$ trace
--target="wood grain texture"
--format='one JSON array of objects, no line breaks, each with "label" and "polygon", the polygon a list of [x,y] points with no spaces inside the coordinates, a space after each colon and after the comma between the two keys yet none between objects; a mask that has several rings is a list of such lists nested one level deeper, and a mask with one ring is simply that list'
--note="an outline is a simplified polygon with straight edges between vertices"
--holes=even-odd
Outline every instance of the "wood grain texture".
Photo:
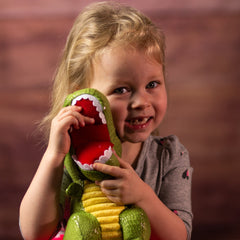
[{"label": "wood grain texture", "polygon": [[[176,134],[189,150],[192,164],[194,168],[193,192],[194,229],[192,240],[221,239],[238,239],[240,235],[240,210],[239,206],[240,196],[239,160],[240,150],[240,113],[239,109],[240,97],[239,91],[240,87],[239,53],[240,43],[239,25],[240,21],[239,1],[229,1],[227,6],[221,1],[212,1],[213,5],[208,1],[194,1],[187,7],[173,5],[174,1],[169,1],[169,6],[154,7],[158,2],[151,1],[152,5],[140,4],[140,8],[148,14],[165,31],[167,38],[167,80],[169,100],[169,108],[165,119],[160,129],[161,135]],[[18,227],[18,211],[20,202],[35,172],[44,149],[39,142],[39,135],[35,134],[36,124],[46,113],[49,108],[49,94],[53,75],[68,33],[76,15],[76,5],[67,5],[61,0],[59,5],[54,1],[42,1],[38,7],[25,0],[19,9],[16,0],[1,2],[0,23],[0,175],[0,187],[1,191],[0,200],[0,239],[14,240],[21,239]],[[137,5],[137,1],[132,1],[133,5]],[[86,0],[79,8],[86,5]]]}]

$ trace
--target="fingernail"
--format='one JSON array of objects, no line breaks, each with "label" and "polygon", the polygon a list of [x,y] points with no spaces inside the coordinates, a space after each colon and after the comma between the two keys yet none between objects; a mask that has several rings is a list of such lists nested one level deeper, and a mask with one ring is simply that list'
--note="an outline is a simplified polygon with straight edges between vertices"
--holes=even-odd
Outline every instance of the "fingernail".
[{"label": "fingernail", "polygon": [[99,181],[95,181],[95,183],[96,185],[100,185],[100,182]]}]

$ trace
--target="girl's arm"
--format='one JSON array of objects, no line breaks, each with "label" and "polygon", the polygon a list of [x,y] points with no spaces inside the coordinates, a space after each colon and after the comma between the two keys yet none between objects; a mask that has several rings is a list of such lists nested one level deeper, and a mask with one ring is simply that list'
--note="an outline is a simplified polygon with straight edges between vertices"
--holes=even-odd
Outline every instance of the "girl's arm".
[{"label": "girl's arm", "polygon": [[63,172],[63,162],[65,155],[69,152],[70,146],[70,137],[68,131],[73,127],[77,129],[88,124],[94,123],[94,119],[86,117],[80,114],[81,107],[73,106],[68,106],[70,107],[63,108],[56,117],[52,120],[49,142],[47,149],[43,157],[36,173],[21,203],[20,210],[20,225],[23,237],[27,240],[34,239],[49,239],[52,234],[56,231],[59,222],[61,218],[61,211],[59,203],[59,198]]},{"label": "girl's arm", "polygon": [[63,171],[63,160],[64,156],[59,156],[52,154],[48,148],[43,157],[36,173],[22,201],[20,208],[20,223],[21,231],[23,236],[25,240],[32,239],[49,239],[56,229],[61,217],[61,214],[59,202],[59,197],[61,182]]},{"label": "girl's arm", "polygon": [[147,186],[143,191],[142,198],[137,204],[137,206],[141,207],[146,213],[148,216],[151,224],[152,232],[153,232],[155,236],[157,236],[159,240],[169,240],[173,239],[186,240],[187,238],[187,231],[185,225],[181,219],[180,217],[179,217],[165,206],[160,200],[151,188],[146,184]]},{"label": "girl's arm", "polygon": [[101,187],[102,191],[106,194],[109,199],[117,203],[126,204],[134,204],[139,207],[143,209],[146,213],[150,221],[152,231],[156,237],[160,240],[169,240],[173,239],[186,240],[187,238],[187,233],[185,225],[181,219],[174,213],[166,207],[151,188],[151,187],[141,180],[137,174],[129,164],[125,162],[121,159],[119,159],[121,168],[120,168],[98,163],[93,165],[96,170],[112,175],[117,179],[111,180],[106,180],[98,183]]}]

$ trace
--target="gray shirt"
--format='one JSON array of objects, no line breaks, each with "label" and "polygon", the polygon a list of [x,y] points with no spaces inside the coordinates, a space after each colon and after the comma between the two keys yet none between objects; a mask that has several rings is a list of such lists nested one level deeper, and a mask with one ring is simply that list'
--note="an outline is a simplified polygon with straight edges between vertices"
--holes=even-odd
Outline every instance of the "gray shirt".
[{"label": "gray shirt", "polygon": [[181,144],[176,136],[172,135],[164,138],[151,136],[144,142],[139,158],[136,163],[134,163],[133,167],[141,179],[151,187],[159,198],[168,208],[176,213],[183,221],[186,227],[188,234],[188,239],[191,239],[192,223],[192,217],[193,219],[191,204],[191,191],[192,169],[190,166],[189,155],[185,147]]}]

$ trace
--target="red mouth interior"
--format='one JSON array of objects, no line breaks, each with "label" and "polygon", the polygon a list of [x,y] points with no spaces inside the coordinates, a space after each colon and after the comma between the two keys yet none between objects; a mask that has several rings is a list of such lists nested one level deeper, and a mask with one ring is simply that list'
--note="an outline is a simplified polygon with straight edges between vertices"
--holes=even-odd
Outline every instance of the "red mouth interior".
[{"label": "red mouth interior", "polygon": [[89,164],[87,165],[93,164],[95,160],[99,159],[100,156],[104,155],[104,151],[108,149],[110,145],[112,147],[113,145],[110,140],[108,129],[106,124],[102,124],[102,120],[99,116],[99,112],[97,111],[95,106],[93,106],[92,101],[88,99],[82,99],[76,102],[76,106],[80,106],[83,108],[81,114],[91,117],[95,119],[95,124],[91,125],[87,125],[79,129],[74,129],[71,133],[71,140],[73,148],[77,157],[77,160],[81,162],[81,164]]},{"label": "red mouth interior", "polygon": [[88,99],[82,99],[78,101],[77,101],[75,105],[77,106],[81,106],[82,108],[81,114],[85,116],[87,116],[95,119],[95,124],[102,124],[102,121],[99,116],[99,112],[97,111],[95,106],[94,106],[92,101]]}]

